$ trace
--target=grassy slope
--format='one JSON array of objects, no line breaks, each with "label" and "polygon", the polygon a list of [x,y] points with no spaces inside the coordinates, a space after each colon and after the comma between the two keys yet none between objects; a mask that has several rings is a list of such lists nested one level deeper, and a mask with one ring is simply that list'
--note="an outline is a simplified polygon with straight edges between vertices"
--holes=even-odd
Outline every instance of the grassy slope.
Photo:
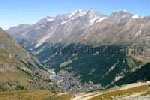
[{"label": "grassy slope", "polygon": [[[45,82],[44,81],[45,77],[48,77],[48,73],[45,71],[39,68],[40,67],[41,67],[40,63],[31,55],[24,49],[14,41],[13,42],[12,38],[1,29],[0,30],[0,79],[1,77],[0,84],[0,91],[10,90],[21,89],[50,89],[51,87],[51,85]],[[37,73],[38,72],[37,76],[35,73]]]},{"label": "grassy slope", "polygon": [[150,92],[148,92],[150,89],[150,85],[140,85],[142,86],[127,88],[129,89],[124,89],[118,90],[120,89],[116,90],[112,90],[104,92],[98,96],[92,98],[89,100],[101,100],[99,99],[103,98],[103,100],[110,100],[112,96],[113,97],[117,99],[118,98],[120,98],[132,95],[132,94],[141,93],[148,93],[144,95],[146,95]]},{"label": "grassy slope", "polygon": [[9,99],[14,100],[21,100],[19,99],[24,100],[70,100],[71,96],[72,95],[66,94],[59,95],[58,93],[58,95],[54,94],[47,90],[31,90],[33,91],[29,90],[25,90],[23,91],[16,91],[4,92],[0,93],[0,100],[11,100]]}]

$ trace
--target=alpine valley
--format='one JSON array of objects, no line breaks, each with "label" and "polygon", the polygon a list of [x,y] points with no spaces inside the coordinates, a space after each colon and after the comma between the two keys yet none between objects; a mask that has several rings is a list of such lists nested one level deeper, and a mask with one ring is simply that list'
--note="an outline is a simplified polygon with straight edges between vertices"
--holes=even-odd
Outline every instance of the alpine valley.
[{"label": "alpine valley", "polygon": [[[134,97],[145,98],[145,100],[150,100],[145,97],[150,96],[150,52],[150,16],[140,17],[139,15],[135,15],[129,12],[125,11],[114,12],[109,15],[105,15],[101,13],[95,11],[91,9],[89,10],[79,9],[71,13],[65,14],[61,14],[54,17],[47,17],[42,19],[38,22],[32,25],[24,24],[14,27],[9,28],[6,33],[0,28],[0,75],[1,79],[0,84],[0,90],[3,91],[20,89],[33,90],[48,90],[52,92],[46,99],[53,100],[57,100],[65,98],[64,100],[68,100],[68,98],[75,100],[99,100],[101,99],[108,100],[112,99],[117,100],[124,100],[130,97],[134,99]],[[62,92],[67,94],[60,95]],[[59,95],[55,95],[57,91]],[[15,39],[18,43],[18,44],[14,41]],[[44,91],[43,93],[48,93]]]}]

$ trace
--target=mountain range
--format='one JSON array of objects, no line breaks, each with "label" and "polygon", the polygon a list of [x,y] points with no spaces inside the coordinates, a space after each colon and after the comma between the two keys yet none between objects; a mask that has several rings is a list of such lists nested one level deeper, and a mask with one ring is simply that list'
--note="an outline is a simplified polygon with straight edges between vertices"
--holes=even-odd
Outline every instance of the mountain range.
[{"label": "mountain range", "polygon": [[[91,9],[87,11],[82,9],[79,9],[71,13],[65,14],[61,14],[54,17],[47,17],[42,19],[35,24],[31,25],[26,24],[22,24],[16,27],[12,27],[5,31],[20,43],[20,45],[31,53],[35,55],[42,64],[47,68],[54,69],[57,74],[62,74],[64,75],[68,73],[74,77],[78,79],[83,83],[90,83],[91,81],[95,84],[101,84],[102,87],[108,87],[114,85],[118,85],[119,81],[121,85],[128,82],[120,82],[123,79],[132,73],[136,71],[146,64],[150,62],[150,28],[149,30],[150,22],[150,16],[142,17],[138,16],[126,11],[114,12],[109,15],[105,15],[97,12]],[[88,52],[87,49],[91,48],[97,51],[93,52]],[[63,51],[64,49],[69,50],[64,55]],[[70,49],[75,49],[76,52],[70,52]],[[77,52],[81,48],[84,50],[81,52]],[[106,54],[106,52],[115,49],[115,50]],[[56,50],[54,53],[54,49]]]}]

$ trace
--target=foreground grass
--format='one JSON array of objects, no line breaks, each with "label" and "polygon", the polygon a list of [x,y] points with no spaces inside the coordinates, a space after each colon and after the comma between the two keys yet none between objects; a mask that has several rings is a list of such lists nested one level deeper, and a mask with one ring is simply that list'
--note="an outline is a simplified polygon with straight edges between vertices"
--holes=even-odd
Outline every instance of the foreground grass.
[{"label": "foreground grass", "polygon": [[65,94],[59,95],[54,94],[47,90],[25,90],[21,91],[14,91],[4,92],[0,92],[0,100],[70,100],[71,96],[69,94]]},{"label": "foreground grass", "polygon": [[145,92],[150,90],[150,86],[148,85],[142,85],[144,86],[135,87],[123,90],[114,90],[102,93],[101,95],[91,98],[90,100],[109,100],[114,99],[117,98],[115,99],[122,97],[128,96],[133,94],[136,93],[140,93]]},{"label": "foreground grass", "polygon": [[73,97],[69,94],[61,94],[63,95],[58,95],[60,96],[56,95],[50,96],[44,100],[71,100],[71,97]]}]

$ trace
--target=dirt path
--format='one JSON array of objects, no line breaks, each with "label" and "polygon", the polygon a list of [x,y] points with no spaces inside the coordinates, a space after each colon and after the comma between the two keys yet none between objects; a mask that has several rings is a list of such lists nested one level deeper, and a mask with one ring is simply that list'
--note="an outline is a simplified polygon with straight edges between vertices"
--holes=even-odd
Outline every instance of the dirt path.
[{"label": "dirt path", "polygon": [[96,92],[92,93],[86,93],[88,94],[83,93],[79,94],[76,96],[74,96],[76,97],[71,99],[73,100],[88,100],[92,98],[101,94],[100,92]]}]

